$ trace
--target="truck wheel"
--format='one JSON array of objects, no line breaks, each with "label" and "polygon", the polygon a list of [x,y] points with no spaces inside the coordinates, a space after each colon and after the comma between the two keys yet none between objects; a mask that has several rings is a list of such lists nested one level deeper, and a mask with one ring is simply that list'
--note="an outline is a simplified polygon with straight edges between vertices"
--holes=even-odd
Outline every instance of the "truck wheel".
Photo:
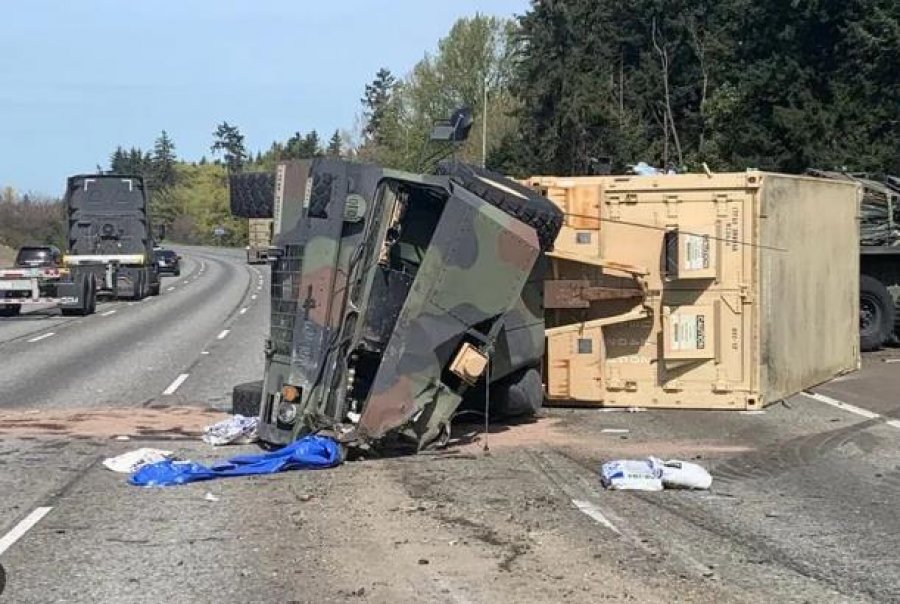
[{"label": "truck wheel", "polygon": [[0,317],[14,317],[19,315],[21,311],[21,305],[0,305]]},{"label": "truck wheel", "polygon": [[140,301],[144,296],[144,277],[143,273],[138,273],[133,283],[133,287],[132,300],[136,301]]},{"label": "truck wheel", "polygon": [[85,314],[88,315],[96,313],[97,297],[97,290],[96,283],[93,279],[89,279],[89,290],[88,305]]},{"label": "truck wheel", "polygon": [[151,284],[148,289],[148,296],[158,296],[160,293],[161,286],[159,282]]},{"label": "truck wheel", "polygon": [[272,218],[274,210],[275,180],[275,174],[271,172],[249,172],[230,175],[229,180],[230,210],[233,216],[247,218]]},{"label": "truck wheel", "polygon": [[492,416],[503,417],[532,416],[541,410],[543,403],[543,387],[540,372],[537,367],[528,367],[514,373],[491,387],[490,411]]},{"label": "truck wheel", "polygon": [[862,351],[874,351],[882,347],[892,335],[894,329],[895,309],[893,300],[887,288],[878,280],[868,275],[861,275],[860,280],[860,346]]},{"label": "truck wheel", "polygon": [[528,225],[536,231],[542,251],[551,251],[563,224],[564,214],[555,204],[532,189],[494,172],[467,164],[454,162],[442,162],[437,166],[436,173],[446,175],[490,204]]},{"label": "truck wheel", "polygon": [[233,389],[232,406],[232,413],[236,415],[239,414],[248,417],[258,417],[260,413],[263,383],[261,380],[236,385]]}]

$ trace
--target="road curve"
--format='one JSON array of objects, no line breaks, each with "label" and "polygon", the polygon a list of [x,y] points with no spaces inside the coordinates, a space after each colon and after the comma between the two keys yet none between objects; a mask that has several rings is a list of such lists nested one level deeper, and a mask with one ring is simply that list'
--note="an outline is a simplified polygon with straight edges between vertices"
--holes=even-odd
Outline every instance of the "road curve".
[{"label": "road curve", "polygon": [[40,309],[16,318],[0,320],[0,408],[46,408],[113,406],[131,407],[155,403],[208,405],[226,409],[231,388],[236,383],[261,378],[264,328],[268,311],[267,293],[268,267],[247,265],[242,250],[218,248],[178,247],[184,258],[181,277],[163,277],[161,296],[137,302],[115,301],[99,305],[96,315],[80,318],[62,318],[56,309]]}]

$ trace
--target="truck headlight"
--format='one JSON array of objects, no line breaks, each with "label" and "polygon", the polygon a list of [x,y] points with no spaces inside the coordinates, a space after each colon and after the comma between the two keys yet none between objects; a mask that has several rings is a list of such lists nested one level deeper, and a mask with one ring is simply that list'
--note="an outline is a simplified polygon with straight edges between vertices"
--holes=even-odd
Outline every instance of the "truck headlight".
[{"label": "truck headlight", "polygon": [[285,401],[282,401],[279,405],[277,415],[278,421],[284,424],[292,425],[296,421],[299,410],[299,405]]}]

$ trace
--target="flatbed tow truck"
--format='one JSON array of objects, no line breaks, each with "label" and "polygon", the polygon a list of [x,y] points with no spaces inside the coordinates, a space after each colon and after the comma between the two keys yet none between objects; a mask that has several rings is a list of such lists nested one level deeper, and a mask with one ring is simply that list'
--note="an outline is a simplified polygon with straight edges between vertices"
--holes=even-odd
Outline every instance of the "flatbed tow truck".
[{"label": "flatbed tow truck", "polygon": [[45,251],[45,257],[27,262],[21,251],[13,268],[0,270],[0,316],[17,316],[26,305],[57,305],[65,316],[94,314],[98,296],[125,297],[135,300],[160,294],[160,278],[154,258],[144,182],[141,177],[103,174],[73,176],[68,179],[66,196],[68,253],[62,256],[51,246],[28,248]]}]

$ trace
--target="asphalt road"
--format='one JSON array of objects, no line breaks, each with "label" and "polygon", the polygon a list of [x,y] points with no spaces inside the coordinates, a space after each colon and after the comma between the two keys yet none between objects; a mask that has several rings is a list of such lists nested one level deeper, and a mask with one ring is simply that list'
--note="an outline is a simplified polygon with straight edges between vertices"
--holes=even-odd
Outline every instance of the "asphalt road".
[{"label": "asphalt road", "polygon": [[[0,560],[8,581],[0,602],[598,602],[900,602],[900,521],[896,512],[900,474],[900,356],[893,350],[866,357],[863,370],[758,412],[622,411],[551,409],[537,422],[494,426],[486,439],[477,426],[459,426],[449,449],[438,454],[353,462],[333,470],[209,482],[162,489],[138,489],[101,465],[104,458],[139,447],[160,447],[202,462],[256,450],[255,446],[209,448],[188,425],[202,425],[208,408],[226,408],[231,385],[259,377],[267,308],[266,267],[247,267],[239,250],[186,249],[183,277],[166,280],[162,297],[150,302],[105,304],[93,318],[67,320],[46,313],[0,324],[0,419],[0,508]],[[715,480],[710,491],[610,492],[600,488],[596,470],[605,459],[649,456],[693,460],[711,470]],[[112,417],[111,407],[139,419],[92,433],[70,428],[86,417]],[[154,431],[143,423],[155,412],[171,427]],[[70,412],[68,427],[54,417]],[[124,429],[129,441],[113,438]]]},{"label": "asphalt road", "polygon": [[[183,402],[224,407],[230,403],[231,384],[261,378],[263,333],[260,328],[268,311],[266,278],[268,267],[245,264],[243,250],[197,249],[185,249],[181,277],[163,277],[161,295],[138,302],[120,301],[99,304],[95,315],[81,318],[62,317],[57,309],[41,308],[10,319],[0,319],[0,408],[14,408],[128,406]],[[180,377],[186,375],[175,390],[170,388]]]}]

